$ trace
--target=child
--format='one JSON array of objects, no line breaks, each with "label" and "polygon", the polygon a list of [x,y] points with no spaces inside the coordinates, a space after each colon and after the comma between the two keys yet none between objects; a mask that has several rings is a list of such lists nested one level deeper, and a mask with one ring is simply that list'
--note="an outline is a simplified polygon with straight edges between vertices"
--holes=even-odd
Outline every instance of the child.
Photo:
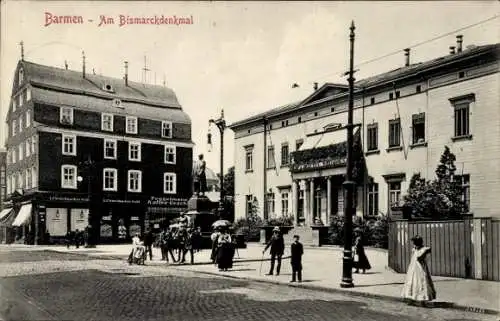
[{"label": "child", "polygon": [[291,256],[292,274],[292,278],[291,282],[296,282],[296,277],[297,275],[298,282],[302,282],[302,261],[301,263],[303,252],[303,247],[302,243],[299,242],[299,237],[298,235],[294,235],[293,240],[294,238],[294,241],[291,245]]},{"label": "child", "polygon": [[436,293],[425,257],[431,252],[431,248],[423,246],[423,240],[419,235],[412,238],[414,246],[412,257],[409,265],[403,290],[403,298],[422,303],[425,301],[430,301],[436,299]]}]

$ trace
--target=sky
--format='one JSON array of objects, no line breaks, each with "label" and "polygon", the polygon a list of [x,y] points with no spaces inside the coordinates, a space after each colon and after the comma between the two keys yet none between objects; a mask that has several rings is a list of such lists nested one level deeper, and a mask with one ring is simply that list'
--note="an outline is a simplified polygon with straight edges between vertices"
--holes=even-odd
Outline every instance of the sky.
[{"label": "sky", "polygon": [[[398,51],[394,55],[360,66],[355,78],[360,79],[401,67],[404,63],[403,49],[489,18],[498,17],[482,24],[412,48],[411,55],[412,63],[447,55],[457,33],[464,35],[464,46],[499,43],[500,33],[499,2],[495,1],[353,2],[222,2],[104,1],[31,1],[1,0],[0,95],[0,143],[5,141],[5,118],[10,99],[14,71],[20,56],[20,41],[24,42],[25,60],[47,65],[63,67],[66,59],[70,69],[82,71],[82,50],[86,51],[87,71],[122,79],[124,72],[124,61],[129,61],[129,80],[161,85],[165,78],[166,86],[174,90],[185,112],[190,115],[192,122],[192,138],[195,144],[194,155],[203,153],[209,167],[219,172],[219,133],[212,127],[214,149],[207,151],[208,119],[219,117],[222,107],[228,124],[278,106],[303,99],[313,93],[313,83],[338,82],[347,84],[347,80],[340,75],[348,69],[349,53],[349,26],[353,19],[356,26],[355,65]],[[162,16],[192,17],[193,25],[119,25],[119,16],[151,17]],[[53,24],[46,26],[46,14],[83,16],[84,24]],[[225,155],[224,168],[232,166],[234,158],[234,143],[232,130],[226,129],[224,137]],[[114,19],[115,24],[99,25],[101,15]],[[144,79],[142,70],[145,56],[147,68],[151,70]],[[300,87],[292,89],[292,83],[297,83]]]}]

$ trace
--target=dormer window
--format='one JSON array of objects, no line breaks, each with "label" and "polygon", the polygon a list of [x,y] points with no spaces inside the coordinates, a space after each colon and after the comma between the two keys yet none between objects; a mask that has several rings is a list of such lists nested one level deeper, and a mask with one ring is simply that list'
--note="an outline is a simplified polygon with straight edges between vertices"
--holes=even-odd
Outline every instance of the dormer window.
[{"label": "dormer window", "polygon": [[109,131],[112,132],[113,130],[113,115],[111,114],[107,114],[103,113],[102,115],[101,113],[101,130],[105,131]]},{"label": "dormer window", "polygon": [[162,121],[162,137],[165,138],[172,138],[172,122],[168,121]]},{"label": "dormer window", "polygon": [[19,71],[18,78],[18,86],[21,86],[24,81],[24,71],[22,67]]},{"label": "dormer window", "polygon": [[136,134],[138,133],[137,122],[137,117],[126,117],[126,133],[129,134]]},{"label": "dormer window", "polygon": [[63,124],[68,125],[72,125],[73,123],[73,108],[69,107],[61,107],[60,110],[60,123]]},{"label": "dormer window", "polygon": [[110,92],[114,92],[113,86],[111,84],[107,83],[103,85],[103,90]]}]

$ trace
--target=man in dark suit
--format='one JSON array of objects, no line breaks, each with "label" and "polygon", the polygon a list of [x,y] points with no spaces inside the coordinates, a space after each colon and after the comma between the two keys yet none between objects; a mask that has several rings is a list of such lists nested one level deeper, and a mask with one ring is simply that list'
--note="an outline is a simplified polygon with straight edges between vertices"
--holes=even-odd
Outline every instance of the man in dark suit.
[{"label": "man in dark suit", "polygon": [[283,236],[281,235],[279,227],[276,226],[273,230],[273,234],[270,240],[263,251],[263,255],[270,246],[271,261],[270,272],[266,275],[273,275],[275,263],[277,259],[276,275],[280,275],[281,262],[285,247],[284,242]]},{"label": "man in dark suit", "polygon": [[299,242],[299,237],[298,235],[294,235],[294,241],[291,246],[291,258],[292,274],[292,278],[291,282],[296,282],[296,277],[297,275],[298,282],[302,282],[302,263],[303,247],[302,243]]}]

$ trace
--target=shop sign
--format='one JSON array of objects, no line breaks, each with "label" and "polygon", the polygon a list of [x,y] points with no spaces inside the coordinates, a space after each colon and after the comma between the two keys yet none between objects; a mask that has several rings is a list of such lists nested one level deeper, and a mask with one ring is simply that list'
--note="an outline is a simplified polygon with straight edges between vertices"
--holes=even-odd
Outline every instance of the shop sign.
[{"label": "shop sign", "polygon": [[53,196],[49,196],[49,201],[53,201],[70,202],[88,202],[89,200],[88,198],[84,197],[77,197],[65,196],[61,196],[51,195]]},{"label": "shop sign", "polygon": [[141,202],[140,200],[122,199],[109,199],[105,198],[101,201],[103,201],[103,203],[107,203],[122,204],[141,204]]},{"label": "shop sign", "polygon": [[343,167],[346,165],[346,157],[342,157],[338,158],[331,158],[315,160],[310,160],[304,163],[292,164],[291,171],[296,172],[306,171],[313,170],[330,168]]},{"label": "shop sign", "polygon": [[112,216],[110,215],[106,216],[102,216],[102,220],[105,221],[111,221],[112,220]]},{"label": "shop sign", "polygon": [[187,207],[187,199],[185,198],[165,197],[156,197],[152,196],[147,202],[148,206],[157,206],[178,207]]},{"label": "shop sign", "polygon": [[131,219],[131,221],[139,221],[139,217],[135,216],[133,216],[129,219]]}]

